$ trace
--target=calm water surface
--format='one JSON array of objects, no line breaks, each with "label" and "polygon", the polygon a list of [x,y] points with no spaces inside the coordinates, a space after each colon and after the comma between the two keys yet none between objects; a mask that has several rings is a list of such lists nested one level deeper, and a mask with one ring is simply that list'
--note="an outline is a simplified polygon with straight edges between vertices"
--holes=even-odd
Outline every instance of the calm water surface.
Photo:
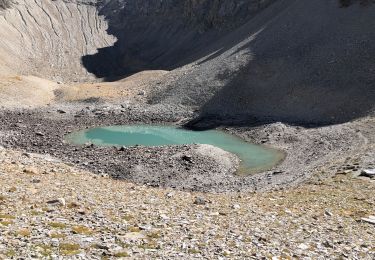
[{"label": "calm water surface", "polygon": [[198,143],[196,144],[209,144],[221,148],[226,151],[236,154],[241,160],[241,166],[238,172],[240,174],[244,174],[256,172],[268,169],[274,166],[284,158],[284,154],[280,150],[272,149],[246,142],[238,137],[217,130],[197,131],[192,131],[170,126],[131,125],[124,126],[114,126],[93,128],[72,133],[66,136],[66,140],[75,144],[79,144],[92,143],[99,146],[133,146],[137,145],[150,146],[177,145]]}]

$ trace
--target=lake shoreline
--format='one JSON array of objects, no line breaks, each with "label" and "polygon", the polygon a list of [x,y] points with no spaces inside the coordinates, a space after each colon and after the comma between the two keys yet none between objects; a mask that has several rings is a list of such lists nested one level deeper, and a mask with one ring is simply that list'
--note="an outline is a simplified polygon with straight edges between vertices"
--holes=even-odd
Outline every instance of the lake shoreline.
[{"label": "lake shoreline", "polygon": [[[87,104],[76,105],[66,104],[42,109],[13,111],[5,110],[0,113],[1,124],[0,129],[1,136],[0,145],[5,147],[34,153],[49,154],[53,157],[81,168],[99,174],[107,174],[116,179],[124,179],[139,184],[143,184],[156,187],[170,187],[182,190],[209,192],[248,191],[263,191],[288,187],[297,185],[309,179],[317,173],[324,171],[329,176],[335,174],[339,169],[326,169],[327,162],[335,160],[344,159],[341,152],[345,151],[347,157],[361,149],[364,141],[355,126],[360,126],[360,121],[346,124],[319,128],[302,128],[279,123],[268,124],[251,127],[222,127],[218,128],[253,143],[273,147],[285,151],[288,155],[282,163],[269,170],[246,177],[233,175],[234,169],[221,169],[213,157],[212,161],[194,152],[196,147],[189,145],[151,148],[147,147],[136,147],[121,149],[111,147],[105,148],[90,146],[75,147],[63,141],[64,136],[68,133],[82,129],[105,125],[119,125],[140,123],[149,124],[165,124],[181,126],[187,121],[194,117],[194,113],[188,110],[175,109],[172,114],[170,107],[163,110],[153,109],[146,105],[138,105],[125,109],[121,105],[107,104],[93,108],[88,108]],[[188,164],[180,157],[192,154],[195,163]],[[341,142],[345,136],[346,142]]]}]

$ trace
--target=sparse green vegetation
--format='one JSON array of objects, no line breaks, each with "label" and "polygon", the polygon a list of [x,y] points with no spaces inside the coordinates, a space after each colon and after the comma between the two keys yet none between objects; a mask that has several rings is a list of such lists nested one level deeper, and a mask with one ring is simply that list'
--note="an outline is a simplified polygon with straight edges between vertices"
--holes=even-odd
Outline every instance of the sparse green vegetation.
[{"label": "sparse green vegetation", "polygon": [[130,255],[126,252],[117,252],[119,253],[115,253],[114,256],[115,257],[119,258],[122,257],[129,257]]},{"label": "sparse green vegetation", "polygon": [[11,257],[9,258],[16,256],[16,251],[12,249],[11,249],[7,251],[5,255],[8,257]]},{"label": "sparse green vegetation", "polygon": [[50,227],[58,229],[63,229],[67,228],[67,225],[65,223],[55,222],[50,222],[49,225]]},{"label": "sparse green vegetation", "polygon": [[93,233],[93,230],[87,227],[83,226],[74,226],[72,229],[73,233],[78,234],[80,234],[89,235]]},{"label": "sparse green vegetation", "polygon": [[127,215],[129,214],[122,216],[122,220],[123,219],[129,222],[130,221],[135,218],[131,215]]},{"label": "sparse green vegetation", "polygon": [[13,216],[9,214],[0,214],[0,219],[15,219],[15,216]]},{"label": "sparse green vegetation", "polygon": [[128,228],[128,231],[131,232],[140,232],[141,231],[139,227],[132,226]]},{"label": "sparse green vegetation", "polygon": [[72,255],[79,254],[80,252],[80,245],[72,243],[61,243],[59,247],[61,253],[65,255]]},{"label": "sparse green vegetation", "polygon": [[31,213],[32,216],[36,216],[41,215],[44,213],[42,211],[32,210]]},{"label": "sparse green vegetation", "polygon": [[53,249],[51,245],[45,244],[38,244],[36,247],[39,252],[45,257],[49,257],[52,253]]},{"label": "sparse green vegetation", "polygon": [[50,236],[51,238],[55,238],[59,239],[67,237],[65,236],[67,235],[60,233],[51,233]]},{"label": "sparse green vegetation", "polygon": [[25,237],[27,237],[31,235],[31,231],[30,230],[25,228],[26,229],[21,229],[17,231],[17,235]]},{"label": "sparse green vegetation", "polygon": [[161,235],[160,231],[153,231],[155,232],[151,232],[147,233],[147,237],[152,239],[156,239],[161,237]]},{"label": "sparse green vegetation", "polygon": [[14,223],[13,221],[0,221],[0,224],[4,226],[8,226]]}]

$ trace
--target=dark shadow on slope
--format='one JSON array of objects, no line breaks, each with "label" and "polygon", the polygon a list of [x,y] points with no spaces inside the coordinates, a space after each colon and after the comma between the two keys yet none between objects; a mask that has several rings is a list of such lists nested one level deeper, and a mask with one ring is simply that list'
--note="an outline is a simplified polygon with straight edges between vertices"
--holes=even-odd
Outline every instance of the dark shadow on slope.
[{"label": "dark shadow on slope", "polygon": [[234,76],[226,86],[221,89],[201,108],[200,115],[185,126],[197,129],[206,129],[224,126],[252,126],[275,122],[280,122],[307,127],[313,127],[343,123],[365,116],[375,110],[375,64],[371,57],[375,57],[375,25],[375,10],[373,6],[369,8],[351,7],[347,9],[335,9],[336,6],[325,1],[298,1],[286,16],[276,20],[262,31],[255,40],[246,46],[254,55],[253,59]]},{"label": "dark shadow on slope", "polygon": [[[191,14],[186,14],[188,1],[181,1],[160,3],[156,1],[144,3],[135,1],[127,3],[127,7],[123,8],[120,1],[111,1],[104,6],[99,7],[100,13],[108,22],[109,27],[107,32],[117,38],[117,42],[112,46],[102,48],[95,54],[82,57],[82,62],[85,68],[99,78],[109,81],[116,80],[144,70],[171,70],[209,55],[217,50],[225,51],[233,46],[223,46],[215,44],[219,38],[243,24],[261,10],[277,0],[263,1],[254,7],[254,2],[249,0],[238,4],[239,8],[219,18],[210,14],[221,7],[215,2],[207,0],[190,9]],[[140,6],[144,5],[144,11]]]}]

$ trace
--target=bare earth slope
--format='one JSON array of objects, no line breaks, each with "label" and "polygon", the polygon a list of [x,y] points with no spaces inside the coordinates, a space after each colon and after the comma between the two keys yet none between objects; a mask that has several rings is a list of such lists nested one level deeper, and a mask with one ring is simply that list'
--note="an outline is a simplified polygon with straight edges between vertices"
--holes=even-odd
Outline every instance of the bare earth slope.
[{"label": "bare earth slope", "polygon": [[375,93],[373,72],[375,68],[371,59],[375,54],[375,10],[375,6],[366,6],[354,5],[342,9],[337,1],[307,1],[284,0],[279,1],[257,15],[246,24],[214,44],[210,55],[175,72],[168,83],[169,87],[155,93],[153,102],[163,102],[180,103],[200,106],[203,117],[211,114],[225,117],[238,118],[257,117],[262,119],[281,120],[288,122],[303,122],[326,123],[341,122],[362,116],[375,108]]},{"label": "bare earth slope", "polygon": [[150,83],[155,93],[148,98],[151,103],[177,105],[198,106],[202,117],[213,116],[241,119],[254,118],[299,123],[312,123],[325,124],[345,122],[365,115],[373,111],[375,96],[373,73],[375,69],[370,57],[375,56],[375,6],[355,4],[343,8],[342,1],[250,0],[235,2],[229,0],[217,1],[122,1],[59,1],[22,0],[6,9],[0,17],[0,73],[30,74],[64,82],[96,80],[95,76],[106,79],[117,79],[142,70],[172,70],[169,76],[155,85]]},{"label": "bare earth slope", "polygon": [[95,53],[99,47],[111,46],[116,39],[112,36],[107,34],[106,30],[108,26],[103,17],[99,15],[97,7],[88,1],[60,1],[21,0],[0,14],[0,74],[2,65],[15,73],[22,74],[30,74],[59,81],[64,81],[68,82],[89,80],[95,78],[82,67],[81,60],[82,56]]}]

